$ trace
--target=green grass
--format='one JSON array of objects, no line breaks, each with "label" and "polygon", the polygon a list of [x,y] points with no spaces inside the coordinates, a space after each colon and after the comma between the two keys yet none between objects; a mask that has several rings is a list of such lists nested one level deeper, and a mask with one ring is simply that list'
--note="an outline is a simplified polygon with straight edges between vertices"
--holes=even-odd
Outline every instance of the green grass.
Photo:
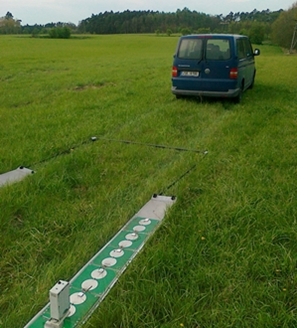
[{"label": "green grass", "polygon": [[[60,279],[69,279],[146,203],[153,193],[163,191],[192,166],[197,167],[166,192],[178,196],[178,200],[157,232],[134,261],[84,327],[165,327],[295,327],[297,323],[297,245],[296,154],[297,136],[296,91],[297,57],[284,55],[278,47],[261,46],[262,55],[257,58],[257,76],[254,89],[246,92],[240,106],[224,101],[176,100],[170,92],[171,61],[178,38],[146,35],[122,35],[118,36],[99,36],[82,39],[56,40],[1,36],[0,41],[0,174],[22,165],[28,166],[37,172],[23,181],[0,189],[1,256],[0,261],[0,327],[23,327],[47,302],[49,289]],[[207,155],[100,140],[89,142],[91,136],[183,147],[210,151]]]}]

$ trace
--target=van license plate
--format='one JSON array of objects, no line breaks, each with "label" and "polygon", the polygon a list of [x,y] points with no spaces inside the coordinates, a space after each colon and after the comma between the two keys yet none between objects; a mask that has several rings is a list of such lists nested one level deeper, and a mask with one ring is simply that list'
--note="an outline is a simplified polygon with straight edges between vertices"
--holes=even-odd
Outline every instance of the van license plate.
[{"label": "van license plate", "polygon": [[199,76],[199,72],[197,71],[182,71],[181,74],[181,76],[196,77],[198,77]]}]

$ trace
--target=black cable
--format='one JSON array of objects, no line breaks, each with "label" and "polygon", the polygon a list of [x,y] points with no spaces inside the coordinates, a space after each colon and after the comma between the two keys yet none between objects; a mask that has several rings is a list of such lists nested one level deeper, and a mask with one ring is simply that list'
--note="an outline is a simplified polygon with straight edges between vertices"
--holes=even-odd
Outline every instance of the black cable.
[{"label": "black cable", "polygon": [[[192,166],[186,171],[176,179],[161,192],[160,191],[159,195],[163,195],[165,192],[171,188],[182,179],[189,174],[195,169],[196,169],[196,168],[198,164],[195,164]],[[206,155],[208,154],[208,152],[204,152],[204,155]],[[206,156],[202,157],[204,158]]]},{"label": "black cable", "polygon": [[27,165],[23,165],[23,166],[30,167],[47,162],[52,159],[56,158],[60,156],[68,154],[75,149],[79,148],[79,147],[89,143],[92,142],[99,140],[112,142],[123,143],[127,144],[138,145],[163,149],[168,149],[176,151],[191,152],[198,153],[206,155],[209,151],[203,151],[195,149],[191,149],[187,148],[156,144],[146,143],[128,140],[99,137],[91,137],[91,138],[71,147],[71,148],[64,150],[61,151],[51,156],[37,162],[32,163]]},{"label": "black cable", "polygon": [[140,145],[150,147],[158,148],[175,150],[178,151],[191,152],[204,154],[208,152],[204,150],[205,151],[195,149],[191,149],[187,148],[179,147],[165,145],[146,143],[128,140],[118,139],[114,139],[101,137],[97,138],[98,137],[93,137],[94,141],[97,140],[101,140],[113,142],[123,143],[127,144]]},{"label": "black cable", "polygon": [[168,186],[160,193],[158,194],[161,195],[162,195],[168,190],[172,187],[178,182],[182,179],[197,167],[197,164],[194,165],[180,176]]},{"label": "black cable", "polygon": [[26,167],[33,167],[33,166],[47,162],[52,159],[56,158],[60,156],[68,154],[75,149],[79,148],[81,146],[89,143],[92,142],[92,139],[87,141],[86,140],[81,142],[80,144],[75,145],[68,149],[64,150],[61,151],[53,155],[41,160],[37,162],[36,162],[26,165]]},{"label": "black cable", "polygon": [[[47,158],[31,164],[26,166],[27,167],[32,167],[36,165],[44,163],[50,160],[63,155],[68,154],[75,149],[81,146],[97,140],[101,140],[128,144],[139,145],[150,147],[158,148],[167,149],[178,151],[190,152],[199,153],[205,155],[209,154],[207,150],[203,151],[199,150],[170,146],[162,145],[146,143],[139,142],[119,139],[113,139],[101,137],[100,138],[94,137],[92,137],[88,140],[83,141],[79,144],[75,145],[72,147],[68,149],[59,152]],[[165,192],[171,188],[182,179],[191,172],[197,167],[197,164],[194,164],[194,165],[176,179],[161,192],[160,191],[159,195],[163,195]]]}]

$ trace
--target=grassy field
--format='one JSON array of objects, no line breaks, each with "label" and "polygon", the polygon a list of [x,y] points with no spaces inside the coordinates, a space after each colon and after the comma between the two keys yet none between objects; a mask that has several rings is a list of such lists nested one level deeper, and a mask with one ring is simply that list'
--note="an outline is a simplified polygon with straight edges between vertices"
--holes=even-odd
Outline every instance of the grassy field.
[{"label": "grassy field", "polygon": [[[4,36],[0,37],[0,174],[24,165],[37,172],[20,183],[0,188],[0,328],[21,328],[48,302],[48,290],[60,279],[69,280],[150,198],[153,193],[164,192],[179,198],[162,225],[84,327],[166,328],[251,327],[297,327],[297,205],[296,177],[297,131],[297,57],[285,55],[278,47],[261,46],[262,55],[257,58],[257,76],[254,89],[245,93],[241,104],[224,101],[176,100],[170,91],[171,64],[177,37],[122,35],[56,40]],[[208,155],[149,147],[139,144],[124,144],[109,139],[126,140],[209,151]],[[169,186],[194,165],[195,169],[167,190]],[[89,140],[92,136],[98,136],[96,143]]]}]

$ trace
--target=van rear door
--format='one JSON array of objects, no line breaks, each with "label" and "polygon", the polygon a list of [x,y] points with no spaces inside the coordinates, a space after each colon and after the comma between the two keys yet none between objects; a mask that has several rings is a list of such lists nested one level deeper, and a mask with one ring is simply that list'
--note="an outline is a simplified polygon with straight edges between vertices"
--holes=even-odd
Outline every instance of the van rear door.
[{"label": "van rear door", "polygon": [[201,71],[203,67],[204,45],[204,39],[192,36],[188,36],[180,39],[175,57],[173,71],[172,70],[173,79],[173,83],[178,89],[191,90],[196,90],[198,86],[200,77]]},{"label": "van rear door", "polygon": [[235,88],[236,80],[232,78],[231,69],[237,66],[232,55],[233,51],[234,44],[230,38],[225,36],[218,36],[205,39],[205,44],[204,68],[201,75],[201,86],[203,90],[216,91],[227,91],[231,89]]},{"label": "van rear door", "polygon": [[196,36],[188,36],[186,37],[182,37],[178,45],[174,61],[172,73],[172,78],[173,84],[177,89],[190,90],[197,90],[199,82],[201,71],[203,67],[202,63],[204,54],[204,40]]}]

